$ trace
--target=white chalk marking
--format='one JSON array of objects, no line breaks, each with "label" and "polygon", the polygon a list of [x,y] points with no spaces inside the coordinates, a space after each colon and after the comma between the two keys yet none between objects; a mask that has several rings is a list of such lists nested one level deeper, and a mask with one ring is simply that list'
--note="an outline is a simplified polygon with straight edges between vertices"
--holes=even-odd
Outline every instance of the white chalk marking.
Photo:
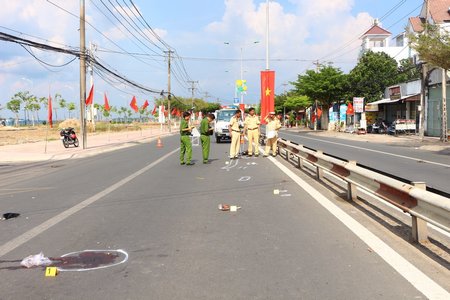
[{"label": "white chalk marking", "polygon": [[243,182],[248,181],[252,178],[249,176],[244,176],[242,177],[237,181]]},{"label": "white chalk marking", "polygon": [[65,272],[76,272],[89,271],[107,268],[116,266],[124,263],[129,260],[128,259],[129,257],[128,253],[121,249],[117,249],[119,250],[86,250],[73,252],[66,254],[65,254],[60,257],[65,257],[80,253],[87,252],[115,252],[123,254],[124,256],[123,260],[119,262],[109,265],[102,266],[90,268],[69,269],[65,269],[60,267],[57,267],[58,271]]},{"label": "white chalk marking", "polygon": [[279,196],[284,197],[291,197],[291,194],[282,194]]},{"label": "white chalk marking", "polygon": [[91,204],[106,196],[152,168],[179,150],[179,147],[143,168],[96,194],[66,210],[35,227],[15,238],[7,242],[0,247],[0,257],[1,257],[35,237],[57,224]]},{"label": "white chalk marking", "polygon": [[341,143],[323,140],[314,138],[295,135],[287,133],[283,133],[283,134],[302,138],[307,139],[314,140],[326,143],[339,145],[352,148],[378,153],[406,159],[410,160],[432,164],[441,166],[446,167],[450,167],[450,165],[431,161],[415,158],[401,155],[395,154],[389,152],[385,152],[362,147],[345,144]]},{"label": "white chalk marking", "polygon": [[314,199],[326,209],[340,221],[359,238],[378,254],[381,258],[393,268],[419,291],[425,295],[428,299],[450,299],[450,293],[443,288],[416,267],[404,258],[379,238],[350,216],[324,196],[318,191],[298,176],[292,171],[272,157],[268,158],[271,161],[302,188]]}]

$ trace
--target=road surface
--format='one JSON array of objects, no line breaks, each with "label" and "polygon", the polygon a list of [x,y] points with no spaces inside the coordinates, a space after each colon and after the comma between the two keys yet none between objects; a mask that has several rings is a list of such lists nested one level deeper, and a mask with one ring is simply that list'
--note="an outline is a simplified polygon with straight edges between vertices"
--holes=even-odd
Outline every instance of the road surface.
[{"label": "road surface", "polygon": [[[39,164],[0,175],[0,206],[2,210],[22,213],[20,217],[0,222],[0,299],[427,299],[449,294],[441,285],[448,273],[436,274],[438,283],[396,255],[384,256],[389,246],[374,241],[363,226],[346,223],[353,218],[333,206],[322,201],[319,194],[307,187],[310,178],[302,174],[303,185],[281,170],[273,158],[244,158],[232,161],[227,160],[228,144],[212,144],[212,164],[202,165],[199,147],[194,147],[195,166],[180,166],[178,156],[179,136],[163,138],[164,148],[158,149],[155,141],[88,158]],[[45,277],[43,267],[27,269],[19,267],[20,259],[41,252],[59,263],[63,270],[55,277]],[[82,250],[105,250],[102,256],[96,251],[74,262],[63,257]],[[217,209],[220,203],[242,206],[237,212],[222,212]],[[354,231],[358,227],[364,237]]]}]

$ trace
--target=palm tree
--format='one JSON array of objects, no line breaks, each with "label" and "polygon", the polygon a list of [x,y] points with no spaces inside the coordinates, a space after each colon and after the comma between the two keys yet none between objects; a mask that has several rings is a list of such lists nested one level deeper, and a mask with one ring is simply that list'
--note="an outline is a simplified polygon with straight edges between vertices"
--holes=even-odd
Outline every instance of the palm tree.
[{"label": "palm tree", "polygon": [[67,108],[69,115],[69,120],[71,117],[71,111],[72,111],[76,110],[76,106],[74,102],[70,102],[67,104]]},{"label": "palm tree", "polygon": [[[57,93],[56,92],[54,99],[57,104],[58,102],[59,107],[62,109],[66,107],[66,100],[62,98],[61,94]],[[57,113],[57,109],[56,105],[52,108],[54,108],[55,114],[55,119],[58,120]],[[65,120],[65,115],[64,118]]]}]

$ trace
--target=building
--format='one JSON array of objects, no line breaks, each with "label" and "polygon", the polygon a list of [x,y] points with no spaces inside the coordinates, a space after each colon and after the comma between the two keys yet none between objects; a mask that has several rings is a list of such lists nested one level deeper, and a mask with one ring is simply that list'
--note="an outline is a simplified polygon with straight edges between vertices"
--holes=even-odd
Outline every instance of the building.
[{"label": "building", "polygon": [[365,53],[369,51],[375,52],[377,53],[382,52],[387,54],[398,62],[404,59],[410,59],[415,57],[416,53],[409,45],[409,41],[407,37],[407,33],[403,32],[392,38],[392,34],[388,31],[382,28],[381,24],[375,19],[372,27],[361,36],[362,44],[360,53],[360,57]]},{"label": "building", "polygon": [[[429,66],[429,72],[427,76],[428,84],[425,101],[425,133],[430,136],[440,136],[442,125],[442,108],[443,104],[442,89],[444,80],[443,79],[443,72],[441,68]],[[416,34],[420,34],[424,31],[426,20],[430,24],[439,26],[443,30],[450,32],[450,0],[428,0],[428,13],[425,2],[423,5],[419,16],[409,18],[407,29],[408,32]],[[446,72],[445,79],[447,89],[446,94],[446,102],[447,108],[450,107],[450,97],[449,72]],[[450,116],[447,112],[447,124],[450,124]],[[420,56],[415,61],[420,62]]]}]

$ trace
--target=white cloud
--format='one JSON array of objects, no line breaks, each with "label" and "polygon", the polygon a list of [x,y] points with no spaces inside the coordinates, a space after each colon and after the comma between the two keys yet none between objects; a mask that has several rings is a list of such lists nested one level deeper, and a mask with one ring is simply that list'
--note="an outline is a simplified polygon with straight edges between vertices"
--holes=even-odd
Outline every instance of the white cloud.
[{"label": "white cloud", "polygon": [[[351,10],[354,4],[354,0],[337,0],[333,1],[325,0],[290,0],[296,6],[296,10],[292,12],[286,12],[279,2],[271,1],[269,5],[270,17],[270,52],[272,58],[297,58],[309,60],[315,60],[331,53],[328,59],[333,57],[333,50],[352,39],[354,41],[343,49],[347,51],[359,44],[359,35],[370,23],[372,18],[366,13],[361,13],[356,16],[352,15]],[[225,13],[220,21],[211,23],[206,27],[206,31],[212,35],[227,36],[235,36],[240,41],[252,40],[256,36],[264,42],[266,18],[266,2],[261,2],[257,7],[254,0],[227,0]],[[352,59],[356,61],[358,49],[350,52]]]}]

